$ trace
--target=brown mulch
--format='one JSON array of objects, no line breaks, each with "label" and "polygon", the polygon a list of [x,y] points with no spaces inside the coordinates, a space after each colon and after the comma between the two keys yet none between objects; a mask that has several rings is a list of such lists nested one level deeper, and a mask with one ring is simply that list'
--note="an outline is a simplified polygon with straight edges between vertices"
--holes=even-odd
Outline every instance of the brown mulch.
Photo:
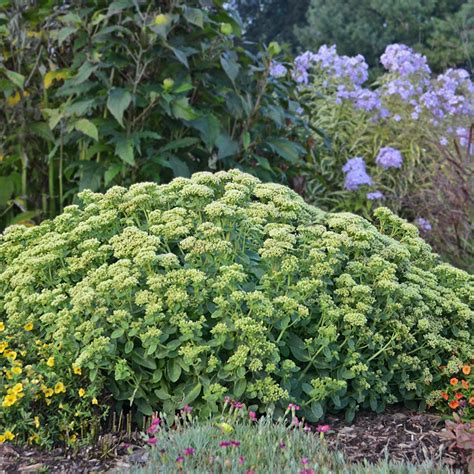
[{"label": "brown mulch", "polygon": [[[427,413],[419,413],[399,408],[385,411],[382,415],[371,412],[360,412],[352,425],[347,425],[342,417],[328,417],[326,423],[330,423],[333,433],[326,436],[329,449],[342,451],[347,461],[354,462],[368,461],[372,463],[385,458],[396,461],[406,461],[414,463],[421,463],[426,460],[430,460],[449,469],[467,469],[460,464],[460,457],[454,452],[450,452],[442,445],[438,434],[445,425],[440,417]],[[0,445],[0,474],[21,473],[39,473],[43,472],[71,474],[102,473],[112,474],[119,471],[124,472],[133,465],[144,465],[148,460],[148,450],[132,440],[127,440],[133,448],[133,454],[125,453],[121,447],[123,438],[109,434],[101,437],[95,445],[73,453],[58,449],[48,452],[14,446],[8,444]]]}]

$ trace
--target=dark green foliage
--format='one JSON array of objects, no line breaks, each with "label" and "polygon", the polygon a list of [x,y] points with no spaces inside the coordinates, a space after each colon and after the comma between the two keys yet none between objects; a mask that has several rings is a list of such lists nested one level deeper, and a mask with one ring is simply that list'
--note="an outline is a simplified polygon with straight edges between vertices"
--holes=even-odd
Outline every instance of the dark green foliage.
[{"label": "dark green foliage", "polygon": [[[114,184],[130,184],[141,180],[165,182],[176,176],[188,176],[194,171],[206,169],[216,170],[237,167],[254,173],[266,180],[285,181],[298,167],[297,161],[306,151],[295,143],[294,127],[299,121],[293,111],[297,108],[290,83],[273,79],[267,75],[272,53],[263,50],[254,54],[245,50],[240,43],[241,23],[236,12],[226,10],[220,0],[134,2],[130,0],[112,1],[78,1],[60,8],[55,2],[39,2],[20,7],[23,2],[3,2],[0,12],[0,38],[4,44],[0,69],[0,181],[0,224],[26,221],[36,215],[43,217],[54,215],[72,201],[76,192],[85,189],[102,190]],[[285,153],[273,145],[276,137],[284,143]]]}]

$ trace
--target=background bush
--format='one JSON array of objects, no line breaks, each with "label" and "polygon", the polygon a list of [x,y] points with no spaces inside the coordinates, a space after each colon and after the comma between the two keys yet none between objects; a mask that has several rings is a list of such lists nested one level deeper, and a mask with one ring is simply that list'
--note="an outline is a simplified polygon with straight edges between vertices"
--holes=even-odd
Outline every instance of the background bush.
[{"label": "background bush", "polygon": [[113,187],[104,195],[87,190],[80,194],[81,206],[68,206],[63,214],[36,227],[13,226],[0,236],[0,423],[19,440],[45,442],[87,433],[91,417],[111,400],[118,409],[132,405],[138,419],[159,409],[173,416],[175,410],[192,403],[197,414],[204,417],[214,412],[225,394],[264,412],[271,408],[278,417],[290,401],[299,403],[307,420],[318,420],[328,411],[344,411],[350,421],[359,407],[380,411],[393,402],[422,402],[441,380],[440,364],[456,367],[473,356],[473,277],[447,264],[441,264],[415,228],[384,208],[377,209],[378,228],[353,213],[327,214],[307,204],[289,188],[261,181],[250,175],[235,171],[195,174],[191,179],[177,178],[167,185],[144,183],[125,188]]},{"label": "background bush", "polygon": [[128,185],[140,181],[166,182],[176,176],[189,176],[192,172],[205,169],[216,170],[238,166],[265,179],[284,182],[298,172],[305,149],[294,139],[305,134],[297,114],[293,83],[269,76],[270,59],[280,51],[277,45],[254,54],[245,49],[240,40],[241,24],[237,13],[223,7],[223,1],[95,1],[86,2],[8,1],[0,4],[0,137],[0,228],[7,224],[54,216],[83,189],[102,190],[116,184]]}]

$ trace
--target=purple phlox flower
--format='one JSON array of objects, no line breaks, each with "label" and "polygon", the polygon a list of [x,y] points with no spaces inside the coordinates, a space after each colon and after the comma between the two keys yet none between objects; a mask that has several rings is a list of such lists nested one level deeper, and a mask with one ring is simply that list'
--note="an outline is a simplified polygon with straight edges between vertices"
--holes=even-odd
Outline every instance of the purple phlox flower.
[{"label": "purple phlox flower", "polygon": [[400,168],[403,163],[403,159],[402,155],[400,151],[394,148],[390,147],[382,147],[379,152],[375,160],[377,165],[385,169],[394,168]]},{"label": "purple phlox flower", "polygon": [[189,447],[184,450],[184,455],[187,456],[191,456],[195,454],[195,448]]},{"label": "purple phlox flower", "polygon": [[321,433],[325,433],[329,431],[330,430],[330,426],[326,424],[327,425],[318,425],[316,428],[317,432]]},{"label": "purple phlox flower", "polygon": [[393,117],[393,120],[397,122],[400,122],[401,120],[401,116],[399,114],[395,114]]},{"label": "purple phlox flower", "polygon": [[426,219],[422,217],[419,217],[415,219],[415,223],[418,228],[422,231],[424,232],[428,232],[432,230],[432,226],[430,222]]},{"label": "purple phlox flower", "polygon": [[427,63],[426,57],[418,53],[415,53],[412,49],[405,45],[401,44],[391,44],[386,47],[385,51],[381,56],[380,61],[387,70],[391,72],[395,72],[403,76],[408,76],[414,74],[420,74],[426,76],[430,75],[431,71]]},{"label": "purple phlox flower", "polygon": [[362,185],[371,185],[372,181],[371,177],[367,174],[365,160],[361,157],[355,157],[348,160],[342,169],[345,174],[345,181],[344,185],[345,189],[353,191],[358,189]]},{"label": "purple phlox flower", "polygon": [[276,78],[280,78],[286,75],[287,71],[286,67],[282,64],[278,62],[274,61],[273,60],[270,66],[269,72],[271,76]]},{"label": "purple phlox flower", "polygon": [[152,437],[148,438],[146,442],[150,445],[155,445],[157,442],[158,441],[156,437]]},{"label": "purple phlox flower", "polygon": [[370,192],[366,194],[367,199],[371,200],[375,200],[384,199],[384,196],[382,192],[378,190],[372,192]]},{"label": "purple phlox flower", "polygon": [[439,139],[439,143],[443,146],[447,146],[449,142],[447,138],[443,136]]}]

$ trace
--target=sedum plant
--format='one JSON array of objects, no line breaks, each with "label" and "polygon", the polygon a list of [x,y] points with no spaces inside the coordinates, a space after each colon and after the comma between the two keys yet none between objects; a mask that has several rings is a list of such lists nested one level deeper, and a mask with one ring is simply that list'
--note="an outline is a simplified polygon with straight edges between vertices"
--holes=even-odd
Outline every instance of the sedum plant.
[{"label": "sedum plant", "polygon": [[380,411],[393,402],[421,402],[441,381],[440,365],[473,358],[473,276],[442,262],[419,236],[417,228],[382,207],[376,211],[377,227],[357,215],[326,213],[309,205],[287,187],[266,183],[238,170],[214,173],[202,172],[161,185],[146,182],[126,188],[115,186],[104,194],[82,191],[79,205],[67,206],[62,214],[35,227],[10,226],[0,238],[0,424],[16,442],[78,438],[111,401],[116,409],[132,407],[138,419],[159,410],[169,414],[189,403],[202,418],[213,414],[224,396],[234,397],[264,413],[271,409],[279,417],[290,401],[298,403],[306,420],[317,421],[327,412],[344,411],[349,421],[360,407]]}]

